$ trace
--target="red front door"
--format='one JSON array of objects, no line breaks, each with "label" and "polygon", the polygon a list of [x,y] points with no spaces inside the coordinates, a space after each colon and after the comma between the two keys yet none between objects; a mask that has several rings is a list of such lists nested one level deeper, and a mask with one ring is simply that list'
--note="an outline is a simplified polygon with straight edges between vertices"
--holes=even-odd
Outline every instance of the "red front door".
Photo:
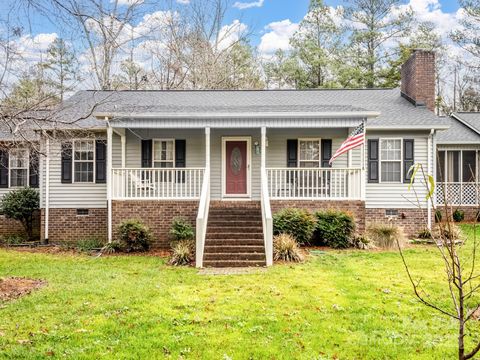
[{"label": "red front door", "polygon": [[226,188],[226,195],[248,195],[247,184],[247,169],[248,165],[247,152],[247,141],[226,141],[225,162]]}]

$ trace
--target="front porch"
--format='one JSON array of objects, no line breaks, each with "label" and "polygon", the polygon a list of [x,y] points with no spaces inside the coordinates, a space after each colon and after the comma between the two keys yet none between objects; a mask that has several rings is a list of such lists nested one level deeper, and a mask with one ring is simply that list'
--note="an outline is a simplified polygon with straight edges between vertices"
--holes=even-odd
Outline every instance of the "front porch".
[{"label": "front porch", "polygon": [[[355,210],[365,197],[364,152],[363,147],[341,156],[329,167],[328,160],[345,139],[352,128],[362,120],[358,119],[347,122],[342,118],[344,126],[303,128],[245,128],[210,127],[191,129],[149,128],[126,127],[119,127],[112,123],[107,132],[108,154],[111,166],[108,171],[107,192],[109,204],[109,240],[113,237],[113,227],[123,218],[128,216],[125,211],[146,219],[148,225],[158,229],[157,233],[168,234],[167,227],[173,216],[181,216],[192,219],[192,211],[195,211],[196,239],[196,267],[203,267],[205,242],[211,232],[209,218],[211,203],[227,202],[236,209],[228,210],[241,218],[242,207],[237,207],[233,201],[258,203],[265,262],[268,267],[273,261],[273,234],[272,203],[276,211],[284,204],[315,204],[321,208],[320,201],[332,208],[337,203],[343,210],[351,204]],[[239,238],[234,244],[243,248],[249,247]],[[216,223],[221,212],[216,210]],[[225,231],[224,238],[229,239],[229,232]],[[228,248],[232,248],[232,243],[228,241]]]}]

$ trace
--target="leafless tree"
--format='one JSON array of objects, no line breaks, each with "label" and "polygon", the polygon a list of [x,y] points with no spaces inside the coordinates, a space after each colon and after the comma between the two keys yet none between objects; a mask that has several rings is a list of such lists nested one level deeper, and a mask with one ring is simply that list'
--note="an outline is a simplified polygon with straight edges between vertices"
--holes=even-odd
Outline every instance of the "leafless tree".
[{"label": "leafless tree", "polygon": [[[476,267],[477,253],[476,225],[474,224],[472,244],[467,245],[467,239],[459,239],[459,234],[451,219],[451,207],[448,203],[447,190],[443,189],[443,205],[439,210],[443,207],[444,219],[443,223],[435,214],[437,221],[434,228],[431,232],[431,237],[442,261],[445,273],[445,286],[450,296],[450,302],[447,306],[444,298],[432,296],[433,291],[428,291],[421,278],[417,278],[413,273],[412,267],[408,263],[407,258],[399,245],[399,251],[409,279],[413,287],[414,293],[421,303],[452,319],[457,322],[458,356],[459,360],[472,359],[480,349],[480,339],[467,331],[467,325],[471,320],[479,318],[480,306],[479,302],[480,278],[480,273]],[[412,174],[411,186],[414,181],[424,184],[428,200],[433,210],[437,208],[434,199],[434,193],[436,185],[433,176],[426,173],[421,164],[415,164],[410,170]],[[465,347],[465,339],[468,335],[472,337],[473,347],[468,353]],[[439,174],[439,178],[443,179],[443,174]],[[417,195],[417,199],[420,208],[420,200]]]}]

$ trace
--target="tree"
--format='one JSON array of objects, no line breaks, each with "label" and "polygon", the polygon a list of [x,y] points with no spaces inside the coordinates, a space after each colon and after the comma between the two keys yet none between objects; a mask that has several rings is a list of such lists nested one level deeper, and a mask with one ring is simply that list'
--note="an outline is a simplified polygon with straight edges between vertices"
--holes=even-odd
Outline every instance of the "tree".
[{"label": "tree", "polygon": [[399,7],[401,0],[347,0],[347,5],[345,9],[345,20],[349,23],[350,37],[350,42],[349,46],[356,49],[355,53],[357,57],[355,61],[361,73],[360,85],[369,88],[383,86],[380,77],[381,69],[392,56],[386,47],[387,43],[395,42],[407,35],[411,27],[413,19],[413,13],[411,9],[403,10]]},{"label": "tree", "polygon": [[[297,56],[304,72],[298,80],[299,87],[306,88],[318,88],[325,87],[331,79],[333,58],[338,54],[342,32],[342,28],[335,23],[330,7],[324,5],[323,0],[311,0],[308,13],[300,23],[297,31],[290,40],[293,56]],[[338,11],[336,16],[341,16]]]},{"label": "tree", "polygon": [[388,67],[380,71],[383,86],[388,87],[396,87],[400,85],[401,75],[401,67],[410,57],[415,49],[423,49],[436,52],[436,74],[439,75],[439,69],[444,62],[443,54],[445,50],[445,47],[440,36],[436,33],[436,29],[434,24],[430,22],[422,22],[417,26],[415,30],[406,42],[402,43],[399,43],[396,53],[396,57],[387,61]]},{"label": "tree", "polygon": [[20,78],[13,86],[11,90],[3,100],[1,103],[5,115],[11,116],[26,111],[45,110],[43,109],[51,108],[58,103],[58,98],[55,93],[50,87],[47,80],[44,75],[42,66],[38,65],[35,65],[27,72],[23,74]]},{"label": "tree", "polygon": [[301,83],[306,81],[306,76],[304,71],[299,62],[297,57],[288,55],[283,50],[279,49],[270,60],[265,62],[263,65],[263,69],[266,79],[266,84],[268,88],[276,88],[280,89],[285,88],[299,88]]},{"label": "tree", "polygon": [[47,50],[47,58],[45,62],[41,63],[41,66],[48,72],[47,79],[48,77],[48,82],[52,88],[56,90],[61,101],[63,101],[65,93],[74,89],[76,81],[80,81],[78,65],[75,55],[69,48],[64,40],[60,38],[56,38]]},{"label": "tree", "polygon": [[33,222],[35,213],[39,210],[40,202],[39,192],[32,188],[23,188],[8,192],[2,198],[0,206],[2,213],[8,218],[20,221],[24,228],[28,238],[28,240],[33,240]]},{"label": "tree", "polygon": [[118,90],[122,89],[135,90],[139,90],[144,88],[148,81],[148,78],[144,70],[138,63],[131,59],[127,59],[121,62],[120,69],[121,73],[115,76],[113,82],[113,88]]},{"label": "tree", "polygon": [[475,58],[475,64],[478,68],[480,65],[480,0],[460,0],[459,2],[464,11],[465,16],[461,21],[461,25],[463,25],[463,29],[453,31],[450,35],[453,41],[454,41],[469,53]]},{"label": "tree", "polygon": [[[101,90],[111,90],[114,70],[113,65],[122,47],[133,39],[126,35],[127,30],[132,28],[140,13],[145,0],[131,0],[127,1],[119,0],[50,0],[38,1],[28,0],[31,5],[50,16],[55,16],[59,21],[63,21],[65,25],[71,27],[73,31],[80,33],[79,40],[83,41],[88,53],[88,60],[97,83]],[[135,35],[135,41],[146,34],[139,33]],[[48,6],[53,6],[55,11],[50,10]]]},{"label": "tree", "polygon": [[229,75],[226,84],[226,88],[231,89],[259,89],[264,87],[263,81],[261,80],[258,62],[254,55],[252,47],[246,43],[240,42],[233,45],[229,52],[224,65],[226,67],[226,71]]},{"label": "tree", "polygon": [[[468,334],[468,325],[474,319],[479,319],[480,306],[478,302],[479,282],[480,274],[476,268],[478,248],[477,239],[477,228],[474,224],[473,233],[473,243],[467,244],[466,239],[462,239],[461,231],[456,228],[452,221],[452,207],[447,200],[447,192],[444,184],[443,195],[443,205],[441,210],[444,214],[445,222],[437,221],[435,230],[431,232],[431,237],[435,245],[446,275],[445,277],[444,290],[450,296],[446,298],[443,292],[437,297],[432,296],[434,291],[438,293],[438,289],[428,291],[427,286],[420,278],[416,278],[408,261],[397,241],[398,248],[408,277],[412,285],[414,293],[421,303],[428,307],[453,320],[457,325],[458,360],[472,359],[480,350],[480,339],[472,338],[473,344],[472,348],[468,353],[465,347],[465,339]],[[411,170],[412,174],[410,188],[415,182],[424,184],[427,194],[427,199],[434,210],[436,208],[433,196],[436,186],[433,176],[426,173],[421,164],[415,164]],[[424,199],[417,199],[420,208]],[[444,175],[440,173],[438,178],[442,179]],[[422,179],[415,181],[417,176]]]}]

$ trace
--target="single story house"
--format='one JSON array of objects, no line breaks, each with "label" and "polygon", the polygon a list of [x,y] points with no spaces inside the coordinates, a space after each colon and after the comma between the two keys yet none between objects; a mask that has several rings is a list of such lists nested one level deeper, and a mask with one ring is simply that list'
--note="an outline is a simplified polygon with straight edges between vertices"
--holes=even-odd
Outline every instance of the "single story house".
[{"label": "single story house", "polygon": [[[392,218],[411,235],[433,222],[434,207],[426,199],[427,190],[421,178],[414,182],[415,191],[409,190],[410,178],[409,168],[415,163],[421,163],[427,173],[445,173],[449,189],[462,199],[460,205],[478,205],[478,182],[475,182],[475,197],[468,190],[472,180],[465,171],[465,160],[478,171],[478,123],[459,113],[450,119],[434,115],[435,87],[435,53],[418,49],[402,67],[402,89],[238,91],[81,91],[65,101],[39,132],[40,155],[38,184],[41,196],[41,237],[50,241],[71,241],[91,237],[115,240],[117,226],[125,219],[139,218],[153,230],[157,247],[168,247],[168,230],[174,218],[182,216],[196,225],[196,266],[272,265],[272,214],[287,206],[314,210],[332,208],[346,210],[353,214],[361,232],[369,222],[384,222]],[[30,177],[28,149],[22,150],[4,150],[1,158],[0,185],[4,191],[27,184]],[[362,124],[366,130],[364,145],[338,157],[330,166],[329,160],[353,130]],[[435,166],[437,145],[443,152],[445,165]],[[469,133],[468,142],[457,136],[457,127]]]}]

